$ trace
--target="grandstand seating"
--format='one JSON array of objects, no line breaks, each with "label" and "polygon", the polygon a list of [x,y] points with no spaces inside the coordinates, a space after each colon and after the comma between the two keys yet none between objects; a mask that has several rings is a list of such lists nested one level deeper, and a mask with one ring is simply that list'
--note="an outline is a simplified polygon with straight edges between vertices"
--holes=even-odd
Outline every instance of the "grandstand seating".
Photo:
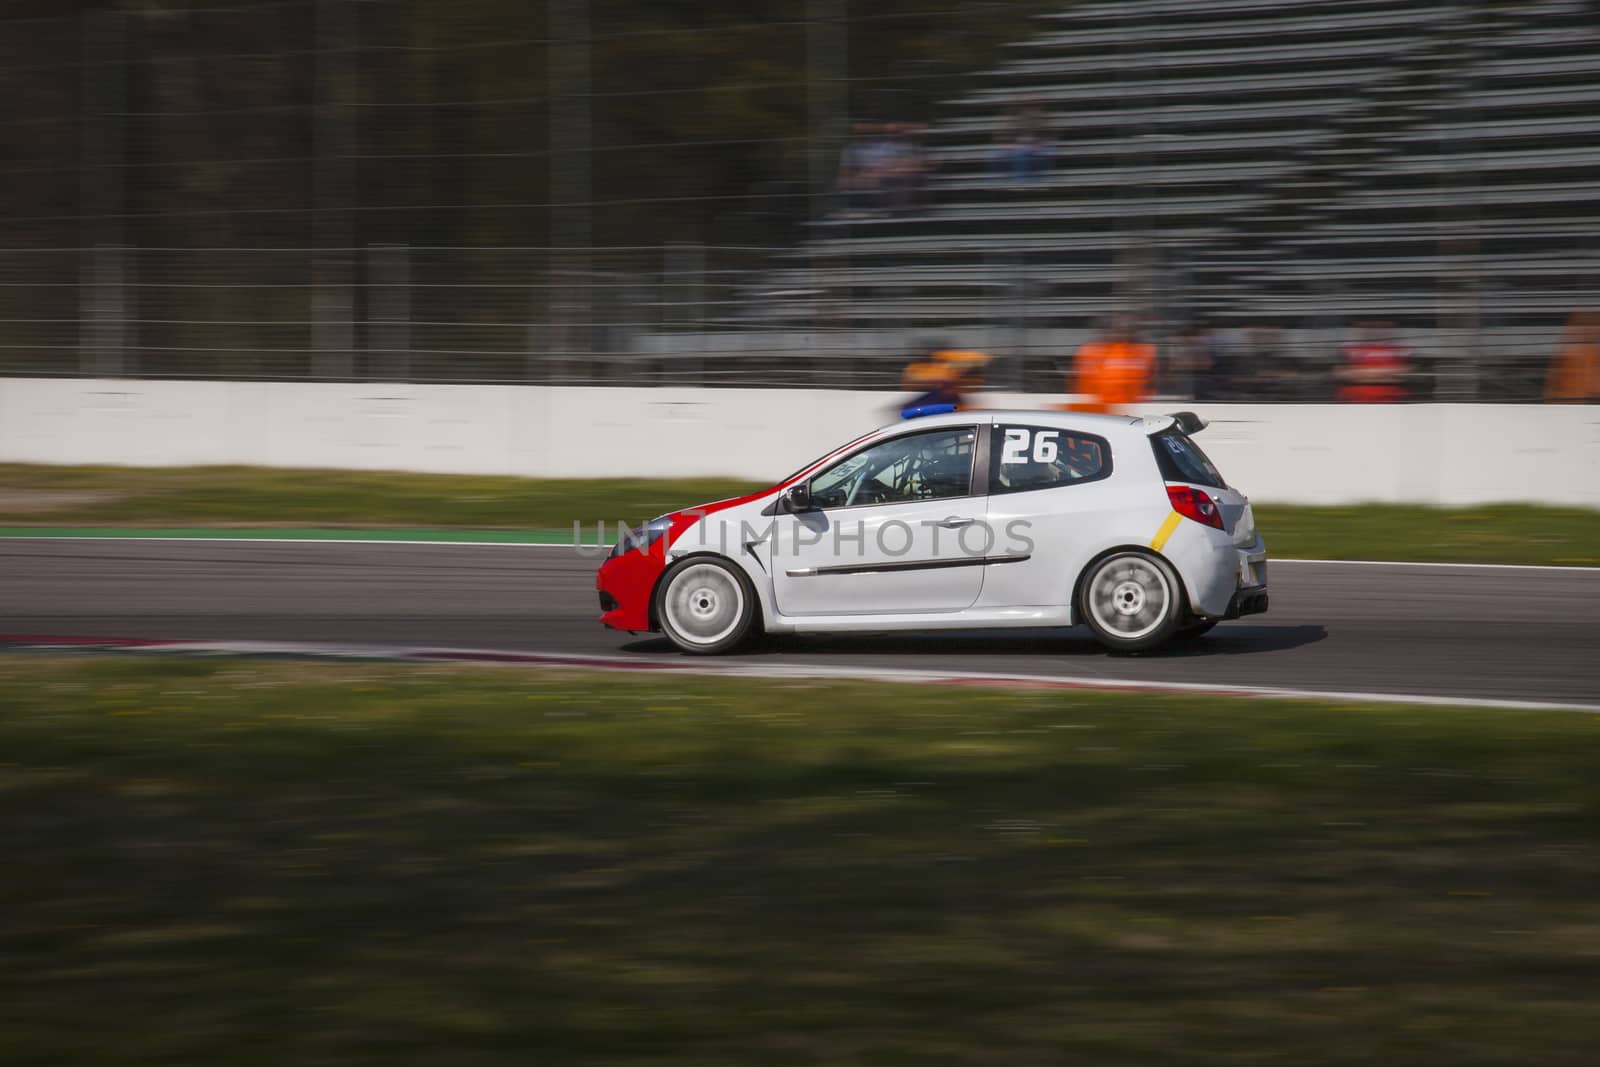
[{"label": "grandstand seating", "polygon": [[[729,327],[802,328],[821,312],[840,328],[886,331],[901,337],[983,323],[1082,332],[1108,310],[1146,304],[1168,323],[1199,316],[1227,325],[1275,322],[1329,356],[1328,338],[1361,318],[1392,318],[1425,353],[1477,358],[1505,396],[1528,394],[1568,309],[1596,299],[1600,262],[1600,6],[1590,0],[1309,0],[1291,5],[1277,0],[1085,0],[1049,17],[974,89],[931,118],[927,151],[934,166],[918,208],[896,216],[824,218],[752,288]],[[1052,165],[1039,179],[1018,188],[994,166],[996,136],[1022,99],[1038,101],[1047,112]],[[1447,351],[1464,341],[1441,325],[1457,316],[1469,293],[1477,353]],[[810,294],[806,299],[763,300],[773,291]]]}]

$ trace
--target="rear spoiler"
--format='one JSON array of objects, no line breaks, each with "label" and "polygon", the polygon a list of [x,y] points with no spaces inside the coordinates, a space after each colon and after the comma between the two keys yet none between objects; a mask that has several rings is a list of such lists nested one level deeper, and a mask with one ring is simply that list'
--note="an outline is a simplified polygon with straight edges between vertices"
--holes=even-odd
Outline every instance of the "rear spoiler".
[{"label": "rear spoiler", "polygon": [[1145,417],[1142,422],[1147,434],[1152,436],[1173,427],[1187,435],[1196,434],[1207,427],[1208,422],[1193,412],[1184,411],[1165,415]]}]

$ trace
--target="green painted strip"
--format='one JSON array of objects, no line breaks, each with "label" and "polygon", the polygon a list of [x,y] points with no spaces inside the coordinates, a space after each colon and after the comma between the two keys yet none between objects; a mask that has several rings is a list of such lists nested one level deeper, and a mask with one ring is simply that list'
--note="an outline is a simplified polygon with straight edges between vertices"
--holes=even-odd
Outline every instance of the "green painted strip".
[{"label": "green painted strip", "polygon": [[[357,529],[347,528],[136,528],[82,527],[0,527],[0,538],[93,539],[159,539],[292,541],[413,542],[560,545],[574,545],[574,536],[571,530],[412,529],[392,528]],[[595,529],[592,524],[583,529],[582,544],[597,545]]]}]

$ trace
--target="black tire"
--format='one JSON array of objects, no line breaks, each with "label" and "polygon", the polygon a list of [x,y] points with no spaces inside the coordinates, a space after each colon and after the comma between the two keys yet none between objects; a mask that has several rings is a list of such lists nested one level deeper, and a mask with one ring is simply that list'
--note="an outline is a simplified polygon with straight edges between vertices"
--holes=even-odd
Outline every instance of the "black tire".
[{"label": "black tire", "polygon": [[1139,652],[1157,647],[1176,633],[1185,614],[1183,588],[1175,571],[1164,559],[1147,552],[1131,549],[1115,552],[1095,562],[1085,574],[1080,590],[1079,612],[1099,643],[1113,652]]},{"label": "black tire", "polygon": [[1221,620],[1215,619],[1203,619],[1194,621],[1181,627],[1173,634],[1172,639],[1181,641],[1195,639],[1209,632]]},{"label": "black tire", "polygon": [[699,655],[716,655],[730,651],[746,641],[754,627],[758,607],[754,588],[739,568],[720,556],[693,556],[676,563],[664,574],[657,587],[655,599],[655,614],[663,633],[684,653]]}]

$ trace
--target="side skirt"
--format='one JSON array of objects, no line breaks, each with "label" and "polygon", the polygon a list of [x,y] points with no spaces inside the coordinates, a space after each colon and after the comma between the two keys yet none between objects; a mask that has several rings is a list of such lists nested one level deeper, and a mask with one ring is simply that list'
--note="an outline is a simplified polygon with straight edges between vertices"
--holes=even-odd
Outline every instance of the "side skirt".
[{"label": "side skirt", "polygon": [[995,609],[969,609],[957,612],[930,613],[862,614],[819,616],[776,616],[769,622],[768,633],[821,633],[1058,627],[1075,625],[1070,607],[1062,605]]}]

